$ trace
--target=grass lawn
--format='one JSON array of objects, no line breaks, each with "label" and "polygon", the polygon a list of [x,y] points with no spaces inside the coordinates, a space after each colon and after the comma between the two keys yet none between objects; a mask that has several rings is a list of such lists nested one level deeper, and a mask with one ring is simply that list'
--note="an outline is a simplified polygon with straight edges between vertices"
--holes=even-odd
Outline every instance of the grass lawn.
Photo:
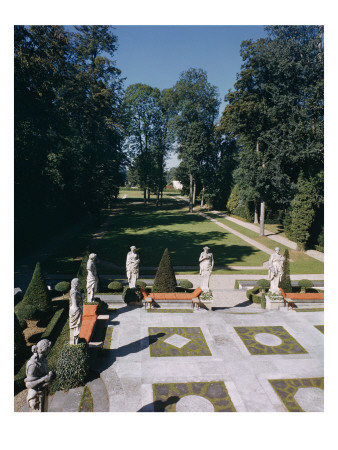
[{"label": "grass lawn", "polygon": [[121,201],[120,208],[117,213],[112,219],[106,234],[99,240],[95,242],[95,252],[99,255],[99,259],[111,262],[119,266],[124,266],[127,253],[131,245],[135,245],[140,253],[141,266],[158,266],[164,250],[167,246],[171,254],[173,265],[180,266],[197,266],[199,256],[205,245],[209,246],[214,255],[215,265],[220,266],[234,265],[259,266],[268,260],[268,255],[251,246],[244,241],[219,227],[211,222],[196,214],[188,214],[186,205],[169,198],[163,198],[163,208],[156,208],[154,201],[146,207],[140,202],[136,203],[137,198],[133,195]]},{"label": "grass lawn", "polygon": [[[162,207],[156,208],[155,204],[156,196],[152,195],[150,202],[147,206],[143,205],[143,191],[139,190],[132,191],[121,189],[118,200],[111,211],[102,211],[103,220],[111,214],[109,227],[101,239],[91,240],[94,230],[93,226],[86,226],[75,238],[63,245],[44,262],[43,267],[47,273],[67,273],[76,275],[83,252],[87,249],[98,254],[99,260],[106,261],[124,268],[126,255],[131,245],[136,245],[141,259],[141,275],[154,275],[154,270],[145,267],[157,267],[165,248],[169,248],[172,258],[173,264],[177,266],[198,266],[198,258],[204,246],[208,245],[213,253],[216,266],[261,266],[270,256],[195,213],[189,214],[186,203],[176,201],[177,192],[164,194]],[[323,273],[323,263],[314,259],[303,253],[289,249],[291,261],[291,273]],[[254,232],[225,219],[217,217],[219,221],[272,249],[276,247],[276,243],[266,237],[260,237]],[[232,270],[227,268],[213,271],[218,274],[266,274],[266,269]],[[110,274],[117,271],[108,265],[98,262],[98,270],[100,274]],[[193,273],[198,273],[197,270],[176,270],[176,274]],[[279,244],[282,252],[287,248]],[[127,198],[122,199],[125,194]]]},{"label": "grass lawn", "polygon": [[288,248],[291,260],[290,265],[290,270],[291,274],[307,274],[311,273],[316,274],[316,273],[320,274],[324,273],[324,263],[313,258],[307,255],[306,253],[294,250],[287,247],[274,241],[265,236],[263,237],[259,236],[257,233],[226,219],[211,213],[207,213],[209,216],[214,218],[237,231],[238,231],[247,236],[266,246],[271,249],[274,249],[277,245],[280,249],[282,254],[283,254],[286,248]]}]

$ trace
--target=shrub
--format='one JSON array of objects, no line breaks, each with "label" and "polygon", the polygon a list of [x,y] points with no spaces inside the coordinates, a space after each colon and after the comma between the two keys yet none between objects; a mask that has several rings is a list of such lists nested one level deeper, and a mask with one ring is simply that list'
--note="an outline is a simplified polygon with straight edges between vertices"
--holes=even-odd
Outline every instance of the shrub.
[{"label": "shrub", "polygon": [[27,349],[25,338],[23,334],[23,330],[17,318],[16,314],[14,314],[14,368],[15,374],[19,370],[28,355],[28,347]]},{"label": "shrub", "polygon": [[49,292],[46,284],[45,279],[42,273],[39,261],[36,265],[32,278],[23,298],[22,303],[26,305],[31,305],[36,307],[38,311],[39,318],[50,315],[52,311],[52,304]]},{"label": "shrub", "polygon": [[123,301],[128,304],[128,303],[141,302],[143,297],[139,287],[134,288],[130,288],[126,286],[125,286],[124,290],[122,294]]},{"label": "shrub", "polygon": [[260,303],[261,299],[261,296],[256,295],[259,294],[259,287],[255,287],[252,289],[248,289],[246,292],[246,296],[248,299],[249,300],[255,303]]},{"label": "shrub", "polygon": [[62,349],[58,360],[56,372],[56,384],[59,389],[63,389],[67,391],[72,388],[84,386],[90,370],[89,361],[89,353],[88,346],[85,342],[80,344],[74,345],[65,344]]},{"label": "shrub", "polygon": [[179,281],[179,283],[180,287],[184,289],[186,292],[189,289],[193,288],[193,282],[192,284],[189,280],[185,279],[183,279]]},{"label": "shrub", "polygon": [[21,327],[24,329],[28,326],[27,325],[26,320],[31,320],[38,319],[39,313],[38,315],[38,311],[36,307],[32,305],[26,305],[21,301],[14,309],[16,315]]},{"label": "shrub", "polygon": [[264,309],[266,309],[266,298],[264,294],[262,294],[261,299],[261,307]]},{"label": "shrub", "polygon": [[112,281],[112,282],[108,284],[108,289],[114,292],[121,292],[123,290],[123,286],[121,282],[117,281]]},{"label": "shrub", "polygon": [[260,288],[259,289],[261,293],[269,289],[270,287],[270,282],[267,280],[265,279],[261,279],[256,282],[256,286]]},{"label": "shrub", "polygon": [[136,284],[136,286],[141,287],[145,289],[147,285],[144,281],[140,280],[138,280]]},{"label": "shrub", "polygon": [[152,292],[166,292],[168,293],[176,291],[177,283],[174,270],[172,266],[170,255],[168,249],[166,248],[161,259],[159,266],[157,270],[154,282],[152,289]]},{"label": "shrub", "polygon": [[66,281],[63,281],[56,284],[54,289],[58,292],[63,294],[61,295],[63,295],[69,291],[70,291],[70,287],[71,287],[70,283]]},{"label": "shrub", "polygon": [[305,293],[307,291],[305,290],[313,287],[313,282],[309,280],[305,279],[303,279],[298,282],[298,286],[302,287],[301,288],[301,293]]},{"label": "shrub", "polygon": [[239,188],[237,184],[235,184],[231,192],[226,206],[227,210],[231,213],[236,209],[240,201],[240,195]]},{"label": "shrub", "polygon": [[234,289],[237,289],[238,291],[239,287],[239,280],[235,280]]},{"label": "shrub", "polygon": [[65,309],[60,309],[58,310],[57,310],[46,328],[45,332],[42,334],[41,339],[47,339],[51,341],[54,341],[56,336],[58,335],[58,331],[62,331],[60,329],[60,324],[62,327],[63,323],[61,319],[65,313]]},{"label": "shrub", "polygon": [[292,287],[290,277],[289,256],[289,251],[287,248],[284,253],[284,259],[283,266],[282,268],[283,272],[280,283],[279,282],[279,287],[283,289],[285,293],[291,293],[292,291]]},{"label": "shrub", "polygon": [[76,277],[79,279],[79,289],[83,291],[85,294],[86,290],[86,289],[87,269],[88,268],[86,268],[90,252],[87,250],[84,254],[82,258],[78,272]]},{"label": "shrub", "polygon": [[305,178],[304,173],[301,171],[297,185],[297,193],[291,202],[291,226],[290,228],[292,239],[297,242],[298,248],[300,250],[304,250],[310,237],[310,229],[315,217],[316,203],[316,191],[313,180]]}]

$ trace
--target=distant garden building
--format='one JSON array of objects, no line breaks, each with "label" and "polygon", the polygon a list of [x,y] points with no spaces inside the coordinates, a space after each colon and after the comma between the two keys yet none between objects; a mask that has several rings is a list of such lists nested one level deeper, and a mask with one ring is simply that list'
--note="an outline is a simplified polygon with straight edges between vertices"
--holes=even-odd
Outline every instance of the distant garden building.
[{"label": "distant garden building", "polygon": [[174,189],[180,190],[183,189],[183,186],[181,182],[177,180],[173,180],[172,182]]}]

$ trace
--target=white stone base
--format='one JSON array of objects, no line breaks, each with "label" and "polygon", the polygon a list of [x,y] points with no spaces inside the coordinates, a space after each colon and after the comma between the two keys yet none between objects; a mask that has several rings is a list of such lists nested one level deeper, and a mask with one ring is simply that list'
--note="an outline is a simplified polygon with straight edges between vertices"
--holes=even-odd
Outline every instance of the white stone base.
[{"label": "white stone base", "polygon": [[281,306],[284,306],[284,302],[283,297],[280,293],[280,295],[276,294],[271,294],[273,293],[269,292],[266,295],[266,309],[269,310],[279,310]]}]

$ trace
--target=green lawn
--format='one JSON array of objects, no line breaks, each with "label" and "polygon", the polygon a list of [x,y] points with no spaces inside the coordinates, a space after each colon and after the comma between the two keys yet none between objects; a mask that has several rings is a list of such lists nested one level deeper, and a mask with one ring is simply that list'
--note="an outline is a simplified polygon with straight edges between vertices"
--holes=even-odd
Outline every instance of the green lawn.
[{"label": "green lawn", "polygon": [[286,248],[288,248],[291,260],[290,265],[290,270],[291,274],[310,274],[308,273],[320,274],[324,273],[324,263],[313,258],[309,256],[305,253],[291,249],[268,238],[269,237],[260,237],[257,233],[226,219],[211,213],[207,213],[209,216],[214,218],[237,231],[253,239],[271,249],[274,249],[277,245],[280,249],[282,254],[283,254]]},{"label": "green lawn", "polygon": [[157,266],[166,247],[170,250],[173,264],[179,266],[197,266],[199,256],[205,245],[209,246],[214,255],[215,265],[220,266],[234,265],[259,266],[268,259],[268,255],[253,247],[232,234],[227,232],[211,222],[196,214],[188,214],[186,205],[169,198],[163,198],[163,208],[156,208],[153,201],[149,206],[144,206],[142,202],[134,203],[138,198],[129,196],[120,203],[121,207],[111,222],[110,226],[103,238],[96,242],[95,251],[101,260],[109,261],[119,266],[124,266],[126,255],[131,245],[136,245],[141,259],[141,266]]},{"label": "green lawn", "polygon": [[[43,266],[44,270],[49,273],[68,273],[76,275],[83,252],[88,248],[90,252],[95,252],[103,263],[98,263],[99,273],[104,274],[117,273],[114,269],[104,262],[110,262],[124,269],[126,256],[131,245],[136,245],[141,259],[141,275],[154,275],[154,270],[144,269],[148,266],[157,268],[165,247],[169,248],[172,258],[173,264],[177,266],[195,266],[197,270],[199,256],[204,246],[208,245],[213,253],[216,266],[252,266],[253,269],[237,270],[235,274],[267,274],[265,269],[254,269],[269,259],[268,255],[195,213],[189,214],[185,203],[176,201],[175,197],[180,193],[166,193],[163,198],[163,208],[155,207],[156,196],[152,195],[150,202],[147,206],[143,205],[143,192],[139,190],[131,191],[122,189],[112,211],[102,211],[103,219],[111,213],[110,224],[102,239],[91,240],[93,229],[88,226],[72,240],[59,248],[57,252],[51,254]],[[291,273],[323,273],[323,263],[314,259],[303,253],[290,250],[291,264]],[[265,237],[259,237],[256,233],[222,218],[216,217],[219,221],[272,249],[276,246],[275,242]],[[213,273],[226,274],[235,273],[230,269],[218,269]],[[176,271],[178,273],[199,273],[188,269]],[[282,251],[286,248],[279,244]],[[121,198],[126,194],[126,199]]]}]

